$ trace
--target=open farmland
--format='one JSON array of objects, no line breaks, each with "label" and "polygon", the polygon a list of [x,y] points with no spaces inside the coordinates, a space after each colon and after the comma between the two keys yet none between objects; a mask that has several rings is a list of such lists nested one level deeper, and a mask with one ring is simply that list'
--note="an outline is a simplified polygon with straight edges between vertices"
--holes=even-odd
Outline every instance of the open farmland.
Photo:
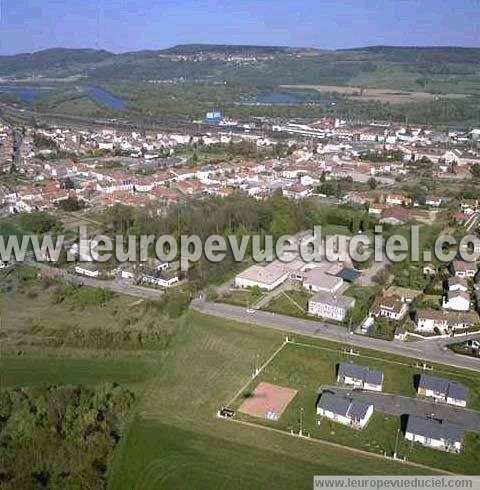
[{"label": "open farmland", "polygon": [[391,89],[369,88],[349,86],[313,85],[304,84],[306,85],[282,85],[281,88],[293,90],[314,90],[323,93],[335,93],[360,101],[374,101],[393,104],[402,104],[416,102],[429,102],[441,99],[463,99],[469,95],[453,93],[441,94],[437,94],[419,91],[410,91]]}]

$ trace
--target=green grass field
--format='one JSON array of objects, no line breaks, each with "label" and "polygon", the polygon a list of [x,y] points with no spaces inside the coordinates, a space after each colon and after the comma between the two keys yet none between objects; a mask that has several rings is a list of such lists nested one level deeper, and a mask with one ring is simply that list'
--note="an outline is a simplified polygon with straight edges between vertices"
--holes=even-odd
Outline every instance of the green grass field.
[{"label": "green grass field", "polygon": [[228,294],[218,299],[218,301],[223,303],[230,304],[238,306],[246,307],[255,305],[264,295],[264,293],[260,291],[249,289],[244,290],[237,290],[229,292]]},{"label": "green grass field", "polygon": [[[230,400],[251,377],[255,367],[260,365],[281,345],[284,335],[279,332],[190,312],[168,326],[174,330],[169,343],[149,350],[131,347],[126,351],[114,344],[106,348],[85,342],[45,348],[30,342],[32,336],[48,336],[53,332],[72,328],[89,330],[100,325],[119,338],[141,326],[144,332],[166,321],[158,316],[154,326],[140,307],[132,307],[132,298],[115,296],[102,306],[88,306],[79,309],[71,298],[54,305],[49,299],[50,289],[44,290],[40,283],[27,281],[0,291],[3,326],[8,324],[8,335],[17,335],[18,345],[4,344],[9,339],[0,338],[3,348],[0,364],[2,386],[14,387],[50,384],[95,384],[106,381],[126,384],[136,393],[137,401],[109,472],[110,488],[215,488],[227,486],[235,488],[268,488],[273,480],[279,488],[310,488],[314,474],[418,474],[432,471],[384,460],[344,449],[298,439],[262,428],[244,426],[219,419],[214,415],[218,408]],[[272,375],[279,382],[301,386],[306,404],[311,400],[317,387],[334,376],[333,360],[342,355],[342,345],[309,339],[311,343],[334,350],[302,349],[300,356],[293,346],[281,354],[282,364],[273,364],[264,374]],[[364,353],[380,357],[368,365],[381,367],[389,375],[411,369],[395,363],[403,359],[371,352]],[[404,375],[384,388],[412,394],[413,387]],[[386,430],[372,435],[372,441],[381,446],[392,443]],[[293,411],[287,423],[294,425],[296,415]],[[456,376],[463,381],[464,373],[458,372]],[[385,368],[386,358],[391,363]],[[394,421],[387,421],[394,428]]]},{"label": "green grass field", "polygon": [[274,298],[263,308],[267,311],[278,313],[284,315],[307,318],[313,318],[307,315],[308,309],[308,302],[312,295],[311,293],[304,291],[290,290],[283,293]]},{"label": "green grass field", "polygon": [[[341,349],[327,350],[309,345],[299,345],[289,343],[283,349],[261,374],[258,378],[251,382],[243,394],[237,398],[233,406],[237,409],[245,398],[250,394],[260,381],[264,381],[298,390],[297,394],[281,417],[279,422],[272,422],[238,413],[238,417],[242,420],[283,429],[288,433],[299,428],[300,413],[303,408],[303,427],[312,437],[379,454],[393,455],[397,432],[400,427],[400,418],[376,412],[365,429],[358,431],[324,419],[318,426],[315,407],[320,385],[336,385],[336,367],[339,362],[351,360]],[[468,435],[463,453],[459,455],[446,454],[435,450],[414,446],[412,449],[400,435],[399,454],[414,462],[458,473],[475,473],[480,463],[480,436]],[[381,370],[384,374],[383,391],[408,396],[415,396],[414,375],[421,373],[410,362],[399,359],[390,359],[380,353],[370,353],[352,359],[357,363]],[[434,370],[434,374],[445,376],[451,379],[457,379],[469,387],[470,393],[469,407],[480,408],[480,395],[479,390],[480,374],[473,374],[459,377],[456,370],[447,368],[441,374]],[[376,359],[371,355],[379,355]]]},{"label": "green grass field", "polygon": [[194,313],[189,313],[176,340],[174,351],[166,355],[158,377],[148,382],[135,419],[117,456],[111,475],[111,488],[185,488],[189,483],[198,488],[214,488],[227,485],[236,488],[266,488],[272,480],[281,488],[310,488],[313,474],[340,474],[389,472],[417,474],[420,470],[386,461],[379,467],[378,460],[352,453],[346,450],[320,447],[307,441],[293,440],[288,436],[259,429],[238,426],[215,417],[216,410],[236,393],[249,378],[255,366],[270,356],[282,341],[281,334]]},{"label": "green grass field", "polygon": [[1,386],[6,387],[61,385],[65,384],[72,385],[78,384],[87,385],[93,385],[108,382],[117,382],[125,385],[143,383],[149,375],[149,367],[147,362],[141,358],[131,357],[91,358],[70,358],[66,357],[52,358],[36,354],[16,357],[4,355],[0,358]]}]

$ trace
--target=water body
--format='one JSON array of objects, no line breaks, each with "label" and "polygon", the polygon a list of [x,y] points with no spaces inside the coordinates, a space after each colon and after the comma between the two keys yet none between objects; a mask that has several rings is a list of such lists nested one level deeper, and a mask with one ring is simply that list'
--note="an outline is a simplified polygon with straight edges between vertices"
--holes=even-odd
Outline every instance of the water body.
[{"label": "water body", "polygon": [[7,93],[11,94],[16,95],[20,102],[28,104],[32,104],[35,100],[39,93],[46,91],[53,90],[53,87],[24,86],[4,85],[6,86],[0,86],[0,93]]},{"label": "water body", "polygon": [[113,94],[101,88],[97,87],[90,86],[85,89],[87,95],[96,102],[112,110],[118,110],[122,111],[126,110],[126,107],[124,101]]},{"label": "water body", "polygon": [[335,99],[309,99],[289,93],[281,92],[267,92],[269,93],[262,94],[250,101],[244,101],[243,104],[268,105],[294,105],[317,104],[330,105],[335,104]]}]

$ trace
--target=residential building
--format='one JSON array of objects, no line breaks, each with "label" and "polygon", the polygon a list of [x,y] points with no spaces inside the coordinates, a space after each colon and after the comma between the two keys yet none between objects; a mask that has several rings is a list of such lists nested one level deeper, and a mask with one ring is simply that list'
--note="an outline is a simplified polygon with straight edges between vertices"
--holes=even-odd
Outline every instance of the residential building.
[{"label": "residential building", "polygon": [[99,271],[96,265],[95,265],[91,263],[82,263],[75,266],[75,272],[78,274],[94,278],[99,276]]},{"label": "residential building", "polygon": [[336,295],[329,293],[317,293],[308,301],[308,313],[314,315],[324,318],[337,321],[344,321],[347,311],[355,305],[355,298],[340,295]]},{"label": "residential building", "polygon": [[343,384],[367,390],[378,391],[382,391],[383,373],[379,371],[371,369],[365,366],[347,363],[339,363],[337,378],[337,382]]},{"label": "residential building", "polygon": [[471,299],[469,293],[461,290],[452,290],[454,291],[449,291],[443,301],[442,308],[457,311],[468,311],[470,308],[470,303]]},{"label": "residential building", "polygon": [[406,223],[409,218],[409,213],[408,209],[407,209],[402,206],[397,206],[385,209],[383,213],[381,218],[380,223],[394,225],[392,226],[397,226]]},{"label": "residential building", "polygon": [[411,198],[407,196],[402,194],[391,193],[386,196],[386,197],[385,201],[387,205],[393,206],[404,205],[409,205],[413,202]]},{"label": "residential building", "polygon": [[405,438],[410,441],[419,443],[425,446],[446,451],[460,452],[462,447],[463,429],[457,425],[444,421],[422,418],[417,416],[409,415],[405,431]]},{"label": "residential building", "polygon": [[383,317],[394,320],[400,320],[404,317],[407,312],[407,306],[399,297],[395,295],[385,296],[375,298],[372,306],[370,311],[371,315],[377,318],[379,317]]},{"label": "residential building", "polygon": [[415,316],[416,330],[419,332],[432,333],[437,330],[439,333],[446,334],[458,329],[465,329],[470,328],[480,321],[477,314],[472,312],[441,311],[429,309],[418,309]]},{"label": "residential building", "polygon": [[465,278],[454,276],[456,277],[449,278],[448,281],[448,290],[451,292],[455,291],[459,291],[468,292],[469,288],[468,289],[468,284]]},{"label": "residential building", "polygon": [[140,274],[139,278],[141,282],[146,283],[152,284],[156,286],[164,287],[168,288],[179,282],[179,277],[176,275],[167,275],[159,271],[157,271],[151,274]]},{"label": "residential building", "polygon": [[466,387],[458,383],[443,378],[422,374],[419,381],[418,388],[418,394],[427,397],[432,398],[436,401],[443,402],[452,405],[466,407],[467,401],[468,391]]},{"label": "residential building", "polygon": [[327,392],[323,392],[320,397],[317,403],[317,415],[324,417],[341,424],[361,429],[365,427],[373,413],[373,404],[369,404],[353,400],[347,397]]},{"label": "residential building", "polygon": [[435,276],[437,272],[436,267],[432,264],[426,264],[423,268],[423,274],[426,276]]},{"label": "residential building", "polygon": [[475,262],[469,262],[461,260],[454,260],[450,265],[451,272],[454,276],[459,277],[473,278],[477,271]]}]

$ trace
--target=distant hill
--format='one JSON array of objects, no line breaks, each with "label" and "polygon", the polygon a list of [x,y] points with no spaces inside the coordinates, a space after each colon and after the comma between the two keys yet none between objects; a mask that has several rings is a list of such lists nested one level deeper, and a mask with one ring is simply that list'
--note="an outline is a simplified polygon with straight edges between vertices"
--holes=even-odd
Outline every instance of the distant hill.
[{"label": "distant hill", "polygon": [[104,50],[56,48],[34,53],[0,57],[0,76],[25,76],[38,75],[59,77],[79,74],[95,82],[139,82],[144,81],[183,80],[189,82],[214,82],[231,86],[249,86],[264,90],[281,85],[315,84],[322,85],[347,85],[410,90],[422,90],[437,93],[456,92],[480,95],[480,48],[444,47],[413,47],[379,46],[337,50],[321,50],[308,48],[273,46],[196,44],[184,44],[165,49],[114,54]]},{"label": "distant hill", "polygon": [[259,55],[272,54],[292,51],[293,48],[278,46],[239,45],[204,44],[181,44],[183,45],[178,45],[162,50],[163,53],[178,54],[184,54],[215,53],[238,54],[244,54]]},{"label": "distant hill", "polygon": [[34,72],[45,73],[77,69],[82,66],[100,63],[116,55],[105,50],[81,49],[53,48],[32,53],[26,53],[8,56],[0,56],[0,75],[13,75],[26,74]]}]

